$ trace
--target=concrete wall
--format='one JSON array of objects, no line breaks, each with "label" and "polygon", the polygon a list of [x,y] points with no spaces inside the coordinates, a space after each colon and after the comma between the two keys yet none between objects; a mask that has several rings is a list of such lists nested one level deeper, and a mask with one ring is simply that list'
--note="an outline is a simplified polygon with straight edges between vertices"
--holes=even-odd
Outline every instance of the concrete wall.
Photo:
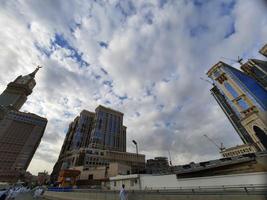
[{"label": "concrete wall", "polygon": [[218,187],[229,186],[252,185],[267,185],[267,172],[259,172],[255,173],[237,174],[229,175],[211,176],[207,177],[187,178],[181,178],[177,179],[176,175],[172,174],[173,175],[132,175],[112,177],[110,181],[110,190],[119,190],[122,184],[125,184],[126,188],[132,190],[136,190],[167,189],[183,188],[202,187]]},{"label": "concrete wall", "polygon": [[[114,177],[110,178],[110,189],[113,190],[120,190],[122,186],[123,183],[127,189],[136,190],[142,190],[139,175],[135,174],[131,174],[133,175],[121,175]],[[117,180],[112,180],[115,178]]]},{"label": "concrete wall", "polygon": [[257,185],[267,185],[267,173],[265,172],[258,172],[256,173],[236,174],[232,175],[228,175],[214,176],[206,177],[188,178],[178,179],[177,180],[176,175],[165,175],[157,176],[141,175],[140,180],[141,178],[141,183],[142,189],[151,188],[155,189],[162,188],[177,188],[184,187],[182,188],[191,187],[210,187],[229,186],[250,185],[248,184]]}]

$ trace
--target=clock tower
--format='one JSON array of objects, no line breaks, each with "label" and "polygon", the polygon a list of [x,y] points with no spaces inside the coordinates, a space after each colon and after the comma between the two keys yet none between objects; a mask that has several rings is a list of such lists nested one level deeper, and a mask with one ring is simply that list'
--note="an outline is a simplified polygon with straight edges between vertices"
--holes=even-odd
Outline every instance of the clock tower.
[{"label": "clock tower", "polygon": [[33,89],[36,84],[35,79],[34,79],[37,72],[41,67],[38,66],[33,72],[27,75],[23,76],[21,75],[17,77],[14,81],[9,83],[7,87],[4,91],[0,96],[0,106],[7,107],[9,107],[16,110],[19,110],[27,100],[27,96],[31,94]]}]

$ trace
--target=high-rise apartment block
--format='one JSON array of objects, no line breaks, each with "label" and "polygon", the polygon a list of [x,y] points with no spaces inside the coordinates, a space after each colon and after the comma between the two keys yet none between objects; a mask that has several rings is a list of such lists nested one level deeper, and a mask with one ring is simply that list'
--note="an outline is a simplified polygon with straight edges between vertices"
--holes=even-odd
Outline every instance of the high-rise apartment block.
[{"label": "high-rise apartment block", "polygon": [[126,152],[126,126],[123,125],[123,113],[100,105],[95,110],[95,112],[91,112],[84,110],[70,124],[57,162],[54,167],[51,177],[54,182],[59,174],[60,170],[65,169],[78,169],[82,171],[81,177],[90,170],[100,167],[109,167],[111,163],[118,163],[129,166],[133,172],[139,171],[140,169],[144,169],[145,161],[145,156],[141,154],[129,153]]},{"label": "high-rise apartment block", "polygon": [[88,147],[90,141],[92,129],[93,129],[95,117],[95,113],[84,110],[80,113],[80,116],[77,116],[74,120],[74,121],[70,123],[69,128],[64,141],[61,151],[61,155],[67,152],[68,151],[77,150],[81,148],[85,148]]},{"label": "high-rise apartment block", "polygon": [[101,149],[126,152],[126,128],[123,124],[123,113],[105,107],[101,105],[96,108],[95,113],[84,110],[80,113],[80,116],[76,117],[73,122],[70,123],[68,131],[66,135],[64,143],[62,147],[61,154],[67,151],[76,150],[82,148],[88,148],[86,147]]},{"label": "high-rise apartment block", "polygon": [[47,119],[31,113],[20,112],[19,110],[25,102],[28,95],[32,93],[32,90],[36,83],[34,79],[35,75],[39,68],[38,68],[29,75],[17,77],[13,82],[9,83],[5,91],[0,96],[0,181],[7,181],[14,182],[23,177],[38,146],[44,133],[47,122]]},{"label": "high-rise apartment block", "polygon": [[126,150],[126,128],[123,124],[123,113],[114,110],[100,105],[96,109],[95,125],[92,131],[91,139],[90,142],[89,147],[94,148],[102,149],[106,149],[116,151],[121,151],[125,152]]},{"label": "high-rise apartment block", "polygon": [[[228,117],[240,136],[244,143],[256,147],[251,151],[262,151],[267,150],[267,91],[264,85],[264,72],[265,62],[251,59],[246,64],[241,67],[245,72],[245,73],[237,69],[222,62],[219,62],[212,67],[207,73],[208,77],[212,79],[214,83],[214,87],[211,91],[213,95]],[[255,74],[251,75],[249,70],[252,68]],[[242,145],[242,152],[244,148]]]}]

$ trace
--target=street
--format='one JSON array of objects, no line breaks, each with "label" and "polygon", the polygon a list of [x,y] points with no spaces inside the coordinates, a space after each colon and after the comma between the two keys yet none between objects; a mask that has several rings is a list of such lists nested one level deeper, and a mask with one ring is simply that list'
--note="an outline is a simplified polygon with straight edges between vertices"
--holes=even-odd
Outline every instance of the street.
[{"label": "street", "polygon": [[40,197],[36,198],[33,198],[33,196],[32,192],[28,192],[26,193],[22,193],[18,195],[15,199],[16,200],[38,200],[36,199],[40,200],[45,198]]}]

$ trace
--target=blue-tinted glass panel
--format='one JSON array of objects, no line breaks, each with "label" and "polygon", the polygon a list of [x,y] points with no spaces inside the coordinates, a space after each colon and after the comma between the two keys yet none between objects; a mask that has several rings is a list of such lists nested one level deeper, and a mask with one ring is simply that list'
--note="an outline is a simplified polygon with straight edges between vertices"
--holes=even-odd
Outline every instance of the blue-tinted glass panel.
[{"label": "blue-tinted glass panel", "polygon": [[267,110],[267,91],[252,78],[251,78],[245,74],[240,71],[236,69],[231,67],[230,69],[230,67],[226,69],[228,69],[235,75],[244,86],[243,87],[245,86],[247,90],[254,98],[253,100],[257,102],[264,110]]},{"label": "blue-tinted glass panel", "polygon": [[228,82],[224,82],[224,85],[225,87],[228,91],[233,97],[233,98],[237,98],[238,96],[238,94],[235,90]]},{"label": "blue-tinted glass panel", "polygon": [[99,121],[98,128],[100,131],[102,124],[102,119],[100,117]]},{"label": "blue-tinted glass panel", "polygon": [[240,106],[241,106],[242,110],[245,110],[249,108],[249,105],[242,99],[240,99],[237,101]]},{"label": "blue-tinted glass panel", "polygon": [[100,131],[95,131],[95,133],[94,137],[97,138],[101,139],[102,137],[102,135]]},{"label": "blue-tinted glass panel", "polygon": [[253,70],[257,76],[262,77],[265,75],[263,72],[255,67],[254,69],[253,67]]}]

